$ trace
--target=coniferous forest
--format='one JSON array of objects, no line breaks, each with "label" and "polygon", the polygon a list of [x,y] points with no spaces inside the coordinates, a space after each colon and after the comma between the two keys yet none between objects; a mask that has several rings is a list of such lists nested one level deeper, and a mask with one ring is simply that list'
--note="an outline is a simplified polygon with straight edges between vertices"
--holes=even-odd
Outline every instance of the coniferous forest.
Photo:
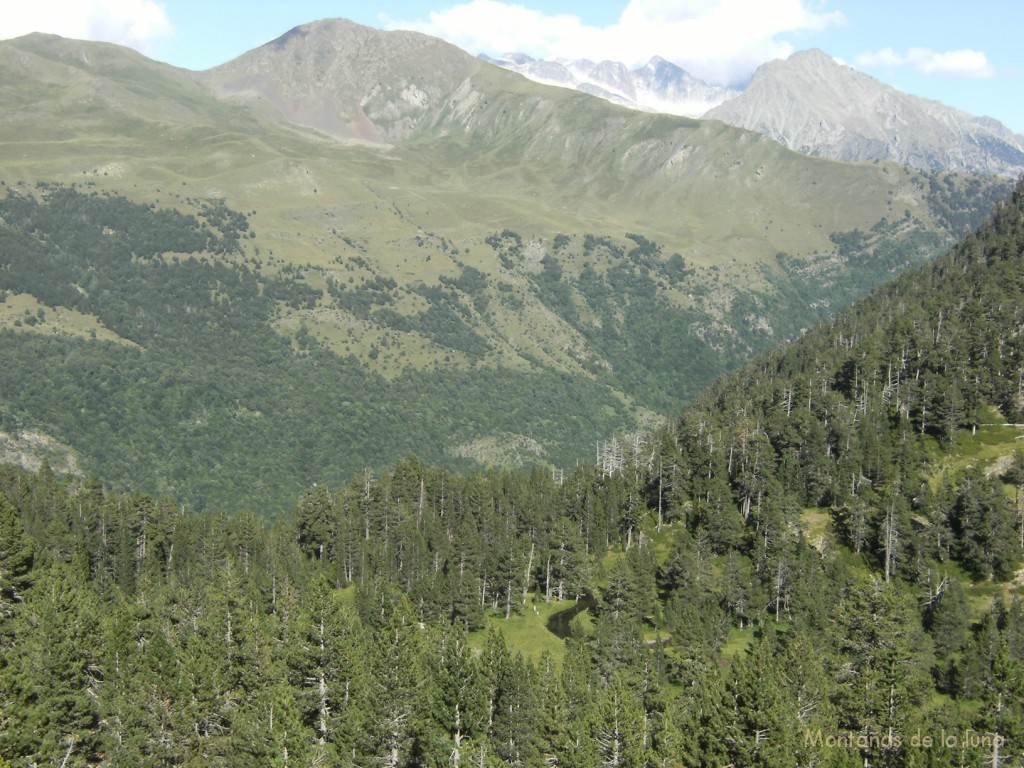
[{"label": "coniferous forest", "polygon": [[[1024,547],[1024,454],[1012,451],[1024,409],[1024,192],[1023,182],[980,228],[937,262],[906,274],[800,340],[760,357],[707,391],[679,418],[656,433],[608,442],[596,462],[567,473],[498,471],[458,474],[409,458],[382,472],[363,472],[342,487],[311,485],[288,514],[269,522],[253,513],[193,512],[170,499],[108,491],[101,481],[5,467],[0,479],[0,765],[231,766],[952,766],[1019,765],[1024,757],[1024,606],[1019,589]],[[518,634],[531,616],[548,616],[547,643]]]}]

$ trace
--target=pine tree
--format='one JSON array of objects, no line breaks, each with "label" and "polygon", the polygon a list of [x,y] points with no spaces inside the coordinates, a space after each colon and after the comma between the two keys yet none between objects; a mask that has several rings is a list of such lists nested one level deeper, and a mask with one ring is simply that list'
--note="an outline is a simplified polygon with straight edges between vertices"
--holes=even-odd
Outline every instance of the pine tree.
[{"label": "pine tree", "polygon": [[[783,644],[782,652],[775,661],[792,705],[791,714],[795,729],[796,742],[793,746],[793,757],[796,764],[802,766],[833,764],[842,759],[849,759],[851,766],[859,762],[856,751],[837,747],[831,748],[815,738],[819,734],[826,736],[838,731],[836,712],[832,702],[836,695],[834,682],[827,673],[824,655],[827,649],[814,643],[810,632],[792,631],[779,639]],[[836,753],[845,752],[844,758]]]},{"label": "pine tree", "polygon": [[288,623],[284,640],[289,682],[296,704],[305,739],[315,744],[314,754],[325,760],[331,755],[344,754],[354,749],[364,753],[373,748],[369,738],[374,697],[367,638],[358,618],[350,608],[341,602],[321,572],[313,578],[304,593],[299,611]]},{"label": "pine tree", "polygon": [[316,485],[304,494],[295,511],[295,518],[299,544],[304,553],[318,560],[325,560],[328,554],[327,550],[330,543],[335,525],[335,503],[326,486]]},{"label": "pine tree", "polygon": [[692,729],[694,743],[686,745],[690,758],[689,764],[725,766],[730,764],[730,734],[736,715],[734,701],[727,691],[719,670],[714,662],[694,665],[693,688],[687,697],[686,704],[693,714],[687,713],[688,730]]},{"label": "pine tree", "polygon": [[412,608],[404,595],[398,594],[383,604],[384,610],[380,626],[373,633],[369,661],[371,698],[375,728],[375,753],[382,764],[391,768],[406,764],[415,745],[416,739],[421,737],[429,705],[429,698],[424,695],[427,678],[425,663],[425,630],[415,618]]},{"label": "pine tree", "polygon": [[549,651],[545,650],[541,655],[537,665],[537,683],[535,692],[537,707],[537,745],[538,751],[544,761],[550,763],[557,761],[567,721],[570,717],[565,690],[554,659]]},{"label": "pine tree", "polygon": [[770,633],[761,639],[734,665],[726,685],[727,695],[732,698],[733,718],[726,740],[734,764],[748,766],[790,766],[802,736],[797,729],[796,704],[785,684],[782,672],[773,659],[778,650]]},{"label": "pine tree", "polygon": [[553,752],[558,764],[573,768],[584,768],[598,764],[599,760],[597,746],[593,738],[596,728],[596,701],[601,681],[589,660],[589,654],[583,640],[571,637],[566,640],[566,651],[560,678],[560,685],[564,699],[564,717],[552,725],[557,728]]},{"label": "pine tree", "polygon": [[894,738],[903,732],[908,719],[930,689],[931,648],[929,640],[920,627],[915,605],[894,586],[875,578],[868,582],[850,586],[836,610],[833,641],[839,652],[833,673],[838,684],[837,699],[840,726],[875,740],[866,751],[865,758],[891,761],[900,752]]},{"label": "pine tree", "polygon": [[645,713],[637,691],[626,683],[624,674],[616,674],[611,682],[599,688],[594,717],[592,736],[599,765],[609,768],[639,768],[645,764],[647,755],[644,742],[645,724]]},{"label": "pine tree", "polygon": [[430,644],[434,649],[427,662],[431,678],[426,690],[431,699],[429,724],[423,729],[427,762],[437,765],[468,765],[475,746],[486,735],[487,705],[483,676],[462,632],[452,627],[443,627],[431,635]]},{"label": "pine tree", "polygon": [[169,622],[150,614],[151,609],[159,607],[162,614],[167,604],[140,606],[123,602],[106,623],[104,648],[105,676],[102,688],[102,719],[104,723],[104,758],[115,766],[170,764],[184,761],[189,737],[180,703],[187,699],[186,689],[179,673],[179,657],[172,641],[174,634]]},{"label": "pine tree", "polygon": [[95,761],[100,740],[97,692],[105,675],[100,657],[101,635],[98,621],[99,605],[87,589],[73,582],[61,566],[52,566],[37,582],[25,611],[15,617],[17,644],[5,656],[4,676],[11,675],[2,687],[9,692],[4,714],[7,719],[0,741],[0,754],[24,758],[27,764],[38,762],[78,766]]},{"label": "pine tree", "polygon": [[530,764],[536,753],[535,735],[537,704],[533,689],[533,671],[520,655],[513,657],[509,651],[502,634],[494,629],[489,629],[481,657],[482,670],[486,686],[487,708],[488,717],[487,728],[490,751],[506,763],[512,765]]},{"label": "pine tree", "polygon": [[969,619],[967,600],[960,582],[956,579],[943,579],[941,592],[928,604],[925,625],[933,640],[937,661],[941,665],[960,649],[968,637]]},{"label": "pine tree", "polygon": [[1021,557],[1021,548],[1017,542],[1014,527],[1015,513],[997,481],[987,477],[978,469],[964,471],[958,478],[958,491],[950,522],[955,538],[955,550],[957,557],[976,577],[1003,580],[1011,577]]},{"label": "pine tree", "polygon": [[15,605],[22,602],[24,593],[32,583],[31,572],[34,560],[35,547],[31,539],[26,535],[23,523],[20,515],[4,494],[0,491],[0,615],[11,616]]},{"label": "pine tree", "polygon": [[642,651],[642,632],[641,628],[642,610],[647,600],[639,592],[634,574],[625,561],[619,560],[612,567],[607,586],[602,590],[601,599],[593,634],[593,654],[596,667],[606,682],[610,682],[617,670],[623,667],[632,665]]}]

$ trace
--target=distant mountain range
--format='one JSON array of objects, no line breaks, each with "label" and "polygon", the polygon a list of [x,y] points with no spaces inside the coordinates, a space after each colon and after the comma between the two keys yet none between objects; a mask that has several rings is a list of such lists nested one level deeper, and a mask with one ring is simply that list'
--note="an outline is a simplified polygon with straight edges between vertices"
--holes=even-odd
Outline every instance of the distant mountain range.
[{"label": "distant mountain range", "polygon": [[577,60],[538,61],[522,54],[509,54],[498,59],[482,58],[541,83],[580,90],[627,107],[647,111],[718,120],[767,135],[791,149],[807,154],[851,162],[889,160],[925,170],[959,170],[1015,177],[1024,171],[1024,139],[993,118],[974,116],[940,103],[902,92],[837,61],[820,50],[808,50],[761,66],[743,90],[708,85],[672,63],[655,56],[645,67],[631,70],[620,62]]},{"label": "distant mountain range", "polygon": [[538,60],[519,53],[506,55],[498,59],[482,56],[485,61],[519,73],[537,82],[562,87],[573,88],[630,108],[696,118],[700,117],[710,109],[739,95],[740,91],[725,87],[711,85],[693,76],[678,66],[660,57],[653,57],[645,66],[632,70],[620,62],[607,61],[595,62],[586,59],[572,60]]}]

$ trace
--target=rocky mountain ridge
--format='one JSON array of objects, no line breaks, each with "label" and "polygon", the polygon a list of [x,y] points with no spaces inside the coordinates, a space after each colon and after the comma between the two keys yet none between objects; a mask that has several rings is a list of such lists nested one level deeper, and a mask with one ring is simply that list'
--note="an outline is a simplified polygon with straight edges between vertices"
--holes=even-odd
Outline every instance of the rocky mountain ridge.
[{"label": "rocky mountain ridge", "polygon": [[631,69],[621,62],[608,61],[594,62],[586,59],[568,60],[537,60],[523,54],[508,54],[497,59],[481,55],[483,60],[521,74],[536,82],[579,90],[621,105],[640,110],[696,118],[700,117],[711,108],[739,95],[740,91],[731,88],[711,85],[693,76],[677,65],[658,56],[653,57],[642,67]]},{"label": "rocky mountain ridge", "polygon": [[889,160],[928,170],[963,170],[1015,177],[1024,171],[1024,139],[991,118],[974,116],[940,103],[902,92],[837,61],[818,49],[793,54],[788,60],[768,62],[759,68],[742,94],[708,111],[704,117],[761,132],[802,153],[850,162]]},{"label": "rocky mountain ridge", "polygon": [[808,50],[762,65],[742,89],[707,84],[671,62],[655,56],[646,66],[632,70],[620,62],[579,60],[537,60],[523,54],[508,54],[498,59],[480,58],[540,83],[583,91],[620,105],[639,110],[717,120],[761,133],[800,153],[848,162],[887,160],[926,170],[959,170],[1015,177],[1024,171],[1024,138],[991,117],[977,117],[938,102],[904,93],[837,61],[821,50]]},{"label": "rocky mountain ridge", "polygon": [[337,138],[363,140],[375,143],[394,143],[411,137],[420,126],[421,119],[444,101],[454,83],[464,82],[483,64],[442,40],[418,33],[401,31],[386,33],[339,19],[305,24],[218,67],[196,74],[200,81],[219,96],[250,103],[262,102],[260,113],[275,116],[288,124],[305,126]]}]

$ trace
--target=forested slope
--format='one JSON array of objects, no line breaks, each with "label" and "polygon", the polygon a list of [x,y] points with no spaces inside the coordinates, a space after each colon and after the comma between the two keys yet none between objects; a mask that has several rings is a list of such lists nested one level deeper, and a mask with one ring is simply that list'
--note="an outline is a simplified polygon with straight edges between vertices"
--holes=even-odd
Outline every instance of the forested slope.
[{"label": "forested slope", "polygon": [[[606,444],[599,463],[558,478],[548,472],[457,475],[412,458],[338,488],[314,485],[296,503],[294,514],[271,525],[254,515],[192,514],[171,501],[103,492],[100,483],[8,468],[0,472],[0,715],[0,754],[14,765],[303,765],[922,766],[1015,764],[1024,754],[1024,606],[1019,595],[1024,458],[989,420],[1020,417],[1024,182],[986,225],[939,262],[900,279],[830,324],[722,381],[660,435]],[[597,598],[556,653],[517,654],[517,636],[495,630],[589,589]]]},{"label": "forested slope", "polygon": [[965,174],[923,173],[892,164],[847,164],[799,155],[760,135],[718,123],[631,112],[586,95],[537,85],[424,35],[374,30],[338,20],[308,25],[203,76],[170,67],[118,46],[34,35],[0,43],[1,185],[0,281],[12,300],[0,308],[5,366],[0,375],[5,434],[46,434],[77,455],[79,465],[120,489],[172,495],[193,507],[280,513],[312,481],[338,485],[366,467],[379,471],[411,453],[453,469],[537,465],[567,470],[616,430],[642,430],[677,412],[714,379],[784,339],[791,339],[896,273],[941,254],[1009,191],[1003,180]]},{"label": "forested slope", "polygon": [[[932,265],[910,271],[791,346],[775,350],[708,390],[668,435],[680,451],[662,460],[683,503],[679,512],[700,512],[700,499],[713,504],[716,483],[727,483],[729,502],[738,501],[745,516],[757,506],[788,499],[797,505],[829,506],[848,541],[858,552],[869,538],[888,540],[887,570],[917,579],[928,560],[961,559],[977,578],[1008,577],[1023,534],[999,519],[966,515],[957,522],[949,505],[951,493],[980,493],[988,482],[978,466],[961,474],[940,472],[965,432],[973,433],[982,422],[1005,424],[1010,440],[1024,408],[1024,282],[1021,269],[1024,251],[1024,189],[1019,183],[1014,194],[973,234]],[[726,545],[733,535],[725,530],[716,536]]]},{"label": "forested slope", "polygon": [[[910,216],[834,236],[835,262],[825,271],[794,255],[779,254],[778,269],[761,272],[772,298],[734,285],[725,271],[698,268],[639,233],[558,235],[542,245],[506,228],[480,243],[497,265],[491,270],[443,238],[418,236],[424,268],[442,259],[456,266],[454,274],[401,286],[380,267],[384,256],[373,248],[335,258],[338,272],[286,264],[258,247],[251,214],[232,210],[223,199],[171,196],[172,207],[142,204],[87,184],[80,186],[11,184],[0,205],[0,431],[15,437],[27,430],[49,435],[70,449],[83,467],[118,488],[172,496],[194,507],[277,515],[311,482],[340,483],[365,468],[380,469],[413,452],[432,464],[463,470],[488,464],[572,467],[598,440],[690,401],[703,385],[779,338],[793,337],[827,311],[859,297],[880,279],[930,258],[943,240]],[[998,186],[951,178],[930,180],[929,202],[949,232],[959,231],[991,205]],[[347,327],[330,320],[340,312],[352,317]],[[409,350],[400,339],[418,339],[418,351]]]},{"label": "forested slope", "polygon": [[[473,462],[445,452],[451,442],[476,437],[480,429],[528,435],[547,444],[558,459],[569,464],[579,451],[578,434],[608,434],[630,419],[620,398],[604,383],[550,370],[510,372],[499,366],[470,371],[412,371],[390,382],[349,355],[335,354],[302,328],[293,340],[274,329],[285,312],[316,307],[336,289],[315,287],[297,270],[273,270],[242,247],[252,234],[247,217],[217,200],[179,200],[181,211],[136,203],[123,197],[55,185],[27,192],[12,188],[0,202],[0,314],[8,297],[27,295],[39,300],[39,310],[18,315],[0,337],[0,427],[13,435],[24,429],[40,429],[75,449],[86,467],[120,488],[138,488],[175,497],[193,507],[238,510],[247,506],[268,517],[287,508],[300,490],[316,481],[339,482],[366,467],[380,467],[418,451],[433,462],[469,468]],[[486,348],[488,343],[465,328],[459,296],[441,297],[423,321],[423,334],[439,327]],[[78,333],[56,321],[57,308],[68,308],[94,319],[106,335]],[[502,391],[503,408],[493,409],[494,392]]]}]

